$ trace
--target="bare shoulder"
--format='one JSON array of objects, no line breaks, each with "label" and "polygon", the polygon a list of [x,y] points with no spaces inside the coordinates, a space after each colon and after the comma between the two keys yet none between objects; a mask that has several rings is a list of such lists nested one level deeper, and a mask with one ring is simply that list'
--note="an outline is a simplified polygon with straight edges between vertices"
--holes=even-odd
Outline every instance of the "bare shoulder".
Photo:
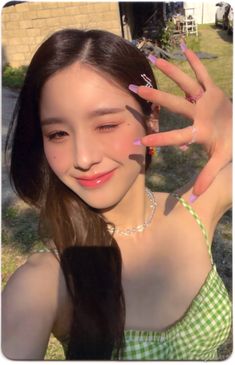
[{"label": "bare shoulder", "polygon": [[[22,265],[13,273],[8,282],[6,288],[14,283],[14,285],[20,284],[21,280],[25,285],[34,284],[39,284],[43,282],[45,288],[55,276],[57,274],[58,276],[59,263],[55,256],[49,252],[44,253],[35,253],[29,256],[26,262]],[[44,280],[47,276],[47,281],[45,282]]]},{"label": "bare shoulder", "polygon": [[3,299],[8,302],[10,297],[14,306],[16,302],[28,305],[31,311],[47,309],[54,312],[57,305],[57,296],[59,284],[60,266],[58,261],[53,254],[48,252],[49,253],[40,253],[32,254],[23,265],[18,268],[12,275],[8,281],[3,291]]},{"label": "bare shoulder", "polygon": [[59,275],[60,267],[59,261],[57,259],[53,254],[49,252],[43,253],[35,253],[29,256],[26,262],[15,271],[9,280],[6,286],[13,285],[17,289],[18,285],[26,287],[28,286],[32,290],[43,291],[50,290],[51,293],[56,290]]},{"label": "bare shoulder", "polygon": [[72,316],[73,305],[69,294],[65,279],[64,274],[59,261],[55,255],[51,253],[37,253],[32,255],[29,259],[29,264],[33,267],[38,268],[39,271],[43,271],[44,275],[46,275],[49,281],[49,284],[53,291],[55,296],[54,301],[56,301],[56,308],[52,330],[52,334],[59,339],[66,337],[70,331]]},{"label": "bare shoulder", "polygon": [[66,301],[68,294],[66,283],[63,271],[61,267],[60,262],[57,256],[50,252],[46,252],[42,253],[35,253],[29,256],[28,260],[25,265],[27,266],[27,270],[33,272],[33,280],[36,285],[36,282],[41,290],[47,290],[50,297],[54,304],[56,311],[55,317],[57,317],[57,313],[60,307],[63,306],[63,302]]},{"label": "bare shoulder", "polygon": [[3,353],[8,357],[12,359],[42,359],[45,353],[49,339],[57,313],[58,301],[59,275],[59,264],[55,257],[49,253],[42,253],[40,254],[34,254],[28,258],[25,264],[18,268],[10,278],[3,292],[2,299],[2,343]]},{"label": "bare shoulder", "polygon": [[28,258],[25,264],[28,268],[28,269],[41,270],[49,272],[49,270],[52,274],[57,272],[60,268],[60,264],[58,259],[56,255],[51,252],[37,252],[32,254],[28,257]]}]

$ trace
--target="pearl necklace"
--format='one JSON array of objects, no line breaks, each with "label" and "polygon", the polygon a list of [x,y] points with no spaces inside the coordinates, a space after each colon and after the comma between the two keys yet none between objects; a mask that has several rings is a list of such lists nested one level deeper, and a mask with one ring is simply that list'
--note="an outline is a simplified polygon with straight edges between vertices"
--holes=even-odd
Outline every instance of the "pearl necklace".
[{"label": "pearl necklace", "polygon": [[154,194],[153,193],[150,189],[146,188],[145,187],[145,191],[150,202],[151,212],[149,216],[143,224],[137,226],[132,228],[122,229],[116,228],[110,225],[108,225],[108,230],[110,234],[116,233],[121,236],[128,236],[134,234],[138,232],[143,232],[151,223],[155,213],[157,205]]}]

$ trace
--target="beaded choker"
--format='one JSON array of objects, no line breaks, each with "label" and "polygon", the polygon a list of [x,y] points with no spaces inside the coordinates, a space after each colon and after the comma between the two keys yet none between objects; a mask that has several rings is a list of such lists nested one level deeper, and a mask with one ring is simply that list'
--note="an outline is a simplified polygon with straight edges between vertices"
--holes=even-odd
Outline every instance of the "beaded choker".
[{"label": "beaded choker", "polygon": [[134,234],[138,232],[143,232],[151,223],[155,213],[157,205],[153,192],[150,189],[146,188],[145,187],[145,191],[150,202],[151,212],[150,214],[143,224],[139,225],[135,227],[125,229],[121,229],[113,227],[110,225],[108,225],[108,230],[111,234],[115,233],[121,236],[128,236]]}]

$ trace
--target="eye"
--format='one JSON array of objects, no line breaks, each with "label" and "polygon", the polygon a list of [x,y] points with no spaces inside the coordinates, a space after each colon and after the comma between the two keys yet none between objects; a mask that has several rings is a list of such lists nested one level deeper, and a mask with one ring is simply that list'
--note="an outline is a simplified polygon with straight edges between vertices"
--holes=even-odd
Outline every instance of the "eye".
[{"label": "eye", "polygon": [[64,138],[64,137],[68,135],[66,132],[62,131],[57,131],[55,132],[54,132],[50,134],[47,136],[49,140],[49,141],[54,140],[60,140]]},{"label": "eye", "polygon": [[104,124],[106,125],[101,125],[96,128],[101,132],[108,132],[113,130],[118,127],[118,124]]}]

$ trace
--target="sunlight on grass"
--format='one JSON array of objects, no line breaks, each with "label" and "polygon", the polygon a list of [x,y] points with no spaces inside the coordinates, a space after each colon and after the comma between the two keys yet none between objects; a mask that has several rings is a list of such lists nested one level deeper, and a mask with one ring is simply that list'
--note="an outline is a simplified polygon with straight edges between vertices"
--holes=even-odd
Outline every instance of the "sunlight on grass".
[{"label": "sunlight on grass", "polygon": [[[215,29],[210,25],[207,26],[199,27],[200,49],[201,52],[205,52],[218,56],[214,59],[202,59],[201,61],[206,67],[210,75],[216,84],[230,97],[232,97],[232,80],[233,48],[232,37],[225,34],[223,34],[221,29]],[[153,69],[157,80],[159,89],[166,91],[171,90],[171,92],[177,95],[183,95],[182,91],[176,86],[174,82],[170,80],[154,67]],[[171,62],[178,66],[185,72],[194,77],[194,74],[189,65],[186,61],[181,61],[171,60]],[[196,42],[195,36],[191,36],[191,41],[186,41],[188,46]]]},{"label": "sunlight on grass", "polygon": [[60,343],[52,334],[50,337],[50,338],[46,354],[45,356],[45,360],[65,360],[65,357],[62,345]]}]

